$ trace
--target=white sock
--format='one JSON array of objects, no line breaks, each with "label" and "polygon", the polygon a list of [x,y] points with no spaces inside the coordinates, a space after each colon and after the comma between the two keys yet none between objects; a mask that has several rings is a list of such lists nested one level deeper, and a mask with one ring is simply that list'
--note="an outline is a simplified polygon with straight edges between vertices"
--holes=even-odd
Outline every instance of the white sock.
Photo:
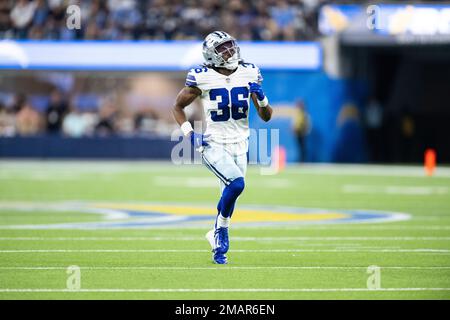
[{"label": "white sock", "polygon": [[223,227],[228,228],[230,224],[230,218],[223,217],[220,213],[217,217],[216,222],[216,228]]}]

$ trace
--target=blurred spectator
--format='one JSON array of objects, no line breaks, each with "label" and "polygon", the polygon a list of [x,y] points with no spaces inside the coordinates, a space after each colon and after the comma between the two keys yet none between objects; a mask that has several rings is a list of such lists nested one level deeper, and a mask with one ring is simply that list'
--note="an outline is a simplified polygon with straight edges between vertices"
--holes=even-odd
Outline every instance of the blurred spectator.
[{"label": "blurred spectator", "polygon": [[95,134],[101,136],[107,136],[115,134],[117,129],[115,124],[118,114],[117,109],[112,100],[108,98],[100,109],[99,116],[99,120],[95,127]]},{"label": "blurred spectator", "polygon": [[[287,0],[277,1],[271,0],[249,1],[232,0],[228,1],[218,0],[174,0],[170,1],[158,0],[145,1],[127,0],[20,0],[16,2],[2,0],[0,4],[0,33],[14,38],[51,39],[109,39],[113,40],[134,39],[203,39],[208,33],[221,28],[241,40],[308,40],[318,36],[317,27],[318,11],[323,0]],[[70,30],[65,27],[66,7],[71,4],[80,5],[82,20],[82,30]]]},{"label": "blurred spectator", "polygon": [[50,12],[50,17],[59,24],[63,22],[64,22],[66,12],[66,7],[64,3],[64,1],[56,0],[49,0]]},{"label": "blurred spectator", "polygon": [[86,29],[84,36],[85,39],[88,40],[92,40],[99,39],[100,37],[100,29],[99,29],[94,21],[90,21],[87,26]]},{"label": "blurred spectator", "polygon": [[300,162],[305,162],[307,158],[306,138],[309,134],[311,130],[311,122],[310,117],[306,110],[305,104],[303,100],[299,99],[296,104],[296,115],[294,119],[294,131],[297,138],[299,149],[299,156],[298,158]]},{"label": "blurred spectator", "polygon": [[92,5],[91,6],[89,15],[91,20],[95,21],[95,23],[99,28],[103,29],[106,25],[108,19],[109,13],[109,11],[106,5],[105,1],[95,0],[96,1],[92,1]]},{"label": "blurred spectator", "polygon": [[[171,115],[167,113],[167,105],[172,104],[172,100],[183,80],[177,79],[165,79],[159,75],[150,74],[135,76],[125,75],[80,73],[65,71],[37,71],[32,74],[19,74],[10,77],[0,85],[1,120],[2,126],[0,136],[11,136],[36,132],[40,134],[63,134],[70,137],[90,136],[94,135],[105,136],[145,136],[149,135],[170,136],[177,126]],[[188,112],[190,119],[201,121],[202,109],[200,105],[196,103],[196,107],[189,108]],[[34,118],[40,118],[38,130],[28,128],[35,128]],[[33,106],[32,110],[23,110],[28,101]],[[16,92],[15,88],[21,88],[28,93]],[[18,113],[22,117],[16,127]],[[179,74],[183,79],[185,74]],[[15,129],[21,126],[21,130]],[[189,114],[190,108],[193,113]]]},{"label": "blurred spectator", "polygon": [[15,118],[14,113],[9,110],[0,102],[0,137],[10,137],[15,135]]},{"label": "blurred spectator", "polygon": [[11,103],[10,108],[13,113],[18,113],[21,109],[24,104],[25,104],[26,100],[27,99],[25,94],[23,93],[18,93],[14,95],[14,96]]},{"label": "blurred spectator", "polygon": [[120,37],[120,33],[118,29],[115,25],[112,19],[108,19],[105,26],[101,32],[101,38],[105,40],[110,40],[119,39]]},{"label": "blurred spectator", "polygon": [[134,121],[134,125],[136,129],[137,132],[142,134],[153,133],[157,133],[156,130],[158,121],[158,117],[156,113],[151,110],[147,110],[149,111],[142,112],[138,112],[135,117]]},{"label": "blurred spectator", "polygon": [[133,117],[131,114],[127,113],[127,114],[120,116],[116,121],[117,133],[121,135],[122,136],[132,136],[136,134],[135,127],[134,128],[135,122]]},{"label": "blurred spectator", "polygon": [[33,19],[33,26],[38,27],[43,27],[45,23],[49,13],[49,9],[45,0],[36,0],[36,4],[35,11]]},{"label": "blurred spectator", "polygon": [[12,28],[10,18],[10,9],[7,2],[5,1],[0,1],[0,38],[8,38],[13,35],[12,34]]},{"label": "blurred spectator", "polygon": [[68,110],[67,102],[63,100],[62,94],[58,90],[54,90],[51,94],[49,104],[45,112],[46,116],[46,122],[47,132],[51,134],[59,134],[61,130],[63,119]]},{"label": "blurred spectator", "polygon": [[383,144],[385,143],[382,136],[383,134],[383,109],[381,105],[375,97],[370,98],[365,110],[365,120],[366,132],[368,144],[370,150],[369,155],[371,161],[378,162],[382,159],[383,155]]},{"label": "blurred spectator", "polygon": [[26,136],[35,135],[41,132],[42,122],[40,114],[26,101],[21,110],[17,113],[16,120],[16,127],[18,135]]},{"label": "blurred spectator", "polygon": [[[82,108],[77,99],[72,99],[73,106],[68,109],[68,103],[63,99],[62,94],[57,90],[50,92],[48,106],[40,113],[28,103],[28,97],[23,94],[13,95],[7,106],[0,104],[0,137],[20,135],[27,136],[37,134],[63,134],[69,137],[79,137],[96,135],[104,137],[113,135],[126,136],[142,136],[151,135],[170,136],[172,132],[178,128],[176,123],[167,118],[165,118],[152,107],[141,108],[139,101],[131,100],[125,104],[127,108],[120,108],[120,99],[115,95],[104,98],[93,93],[88,93],[100,100],[104,100],[100,108]],[[194,117],[199,122],[201,118]],[[45,99],[44,95],[40,94]]]},{"label": "blurred spectator", "polygon": [[271,16],[277,24],[278,28],[282,29],[287,27],[291,25],[294,21],[296,15],[296,11],[294,7],[289,5],[288,5],[287,1],[279,1],[275,6],[270,9]]},{"label": "blurred spectator", "polygon": [[33,19],[36,8],[36,2],[31,2],[27,0],[18,0],[16,4],[11,11],[10,16],[17,38],[22,39],[27,38],[28,32],[28,28]]},{"label": "blurred spectator", "polygon": [[77,108],[73,107],[69,113],[65,117],[62,125],[63,131],[66,136],[78,138],[79,137],[86,136],[92,134],[92,129],[96,120],[97,116],[87,113],[83,113]]},{"label": "blurred spectator", "polygon": [[363,141],[363,137],[362,130],[364,129],[362,124],[360,111],[357,105],[352,102],[349,102],[342,105],[337,118],[336,143],[333,157],[338,162],[356,163],[365,161],[365,141]]},{"label": "blurred spectator", "polygon": [[47,0],[48,3],[50,8],[53,10],[55,8],[61,7],[65,1],[66,0]]},{"label": "blurred spectator", "polygon": [[104,117],[99,119],[99,121],[95,127],[95,134],[99,136],[110,136],[115,134],[115,131],[114,122],[112,118],[108,118]]},{"label": "blurred spectator", "polygon": [[401,162],[410,162],[414,161],[414,144],[416,140],[415,138],[416,130],[415,118],[414,114],[410,111],[408,107],[405,107],[401,112],[400,124],[401,128],[400,145],[400,156]]}]

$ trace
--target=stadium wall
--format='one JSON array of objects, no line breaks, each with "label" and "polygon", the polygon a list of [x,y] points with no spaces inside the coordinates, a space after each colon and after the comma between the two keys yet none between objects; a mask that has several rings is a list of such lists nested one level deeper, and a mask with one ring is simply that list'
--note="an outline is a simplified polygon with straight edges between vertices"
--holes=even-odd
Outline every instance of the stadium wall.
[{"label": "stadium wall", "polygon": [[171,151],[176,142],[171,142],[169,138],[161,137],[145,138],[139,137],[97,137],[73,138],[54,136],[37,136],[33,137],[22,137],[0,138],[0,157],[29,158],[61,158],[112,159],[148,159],[165,160],[170,159]]},{"label": "stadium wall", "polygon": [[296,104],[299,100],[303,100],[311,120],[311,131],[306,137],[306,162],[363,162],[367,160],[362,123],[362,112],[367,93],[367,86],[365,82],[356,80],[334,79],[328,76],[323,70],[319,71],[264,71],[264,89],[270,99],[271,105],[275,108],[273,119],[266,123],[259,119],[255,109],[251,109],[250,122],[251,128],[271,128],[280,130],[280,144],[286,149],[288,162],[298,161],[300,157],[300,152],[293,126]]}]

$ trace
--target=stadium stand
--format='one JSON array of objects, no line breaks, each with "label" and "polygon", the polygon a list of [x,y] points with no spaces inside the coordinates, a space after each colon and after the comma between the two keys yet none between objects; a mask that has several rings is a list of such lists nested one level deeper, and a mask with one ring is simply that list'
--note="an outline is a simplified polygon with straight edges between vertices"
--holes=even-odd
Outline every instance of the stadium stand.
[{"label": "stadium stand", "polygon": [[[129,0],[91,0],[75,1],[53,0],[27,0],[11,1],[6,0],[0,2],[0,38],[22,39],[87,40],[135,40],[154,39],[161,40],[202,39],[210,30],[221,29],[227,30],[231,34],[239,34],[240,40],[311,40],[317,36],[317,17],[319,6],[326,1],[320,0],[287,0],[281,1],[269,0],[259,1],[191,0],[187,1],[179,0],[166,1],[160,0],[145,1]],[[64,19],[67,6],[75,3],[81,7],[83,28],[79,30],[67,30]]]}]

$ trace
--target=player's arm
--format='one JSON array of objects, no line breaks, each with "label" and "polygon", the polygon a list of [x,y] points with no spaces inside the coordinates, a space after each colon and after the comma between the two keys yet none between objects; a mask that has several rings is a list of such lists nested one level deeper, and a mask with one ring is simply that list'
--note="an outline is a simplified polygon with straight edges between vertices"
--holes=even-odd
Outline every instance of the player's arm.
[{"label": "player's arm", "polygon": [[261,107],[259,104],[257,96],[253,93],[251,96],[254,106],[255,106],[258,113],[258,114],[262,120],[266,122],[270,120],[272,116],[273,109],[271,108],[270,104],[268,104],[264,107]]},{"label": "player's arm", "polygon": [[268,100],[263,91],[261,85],[255,82],[250,82],[249,84],[250,88],[251,96],[253,102],[261,119],[266,122],[270,120],[272,115],[273,110],[272,109],[268,101]]},{"label": "player's arm", "polygon": [[207,136],[201,134],[195,133],[190,123],[187,119],[184,108],[191,104],[197,97],[201,95],[201,91],[199,88],[186,86],[181,90],[177,96],[175,103],[172,109],[173,116],[178,124],[179,124],[184,135],[185,136],[190,138],[192,144],[197,148],[203,146],[208,146],[207,142],[203,139]]},{"label": "player's arm", "polygon": [[[188,123],[184,108],[191,104],[200,94],[201,96],[201,90],[195,87],[186,87],[181,90],[177,96],[175,103],[172,109],[173,115],[176,121],[181,127],[186,137],[190,131],[184,130],[183,125],[187,129]],[[190,128],[192,132],[193,131],[192,127]]]}]

